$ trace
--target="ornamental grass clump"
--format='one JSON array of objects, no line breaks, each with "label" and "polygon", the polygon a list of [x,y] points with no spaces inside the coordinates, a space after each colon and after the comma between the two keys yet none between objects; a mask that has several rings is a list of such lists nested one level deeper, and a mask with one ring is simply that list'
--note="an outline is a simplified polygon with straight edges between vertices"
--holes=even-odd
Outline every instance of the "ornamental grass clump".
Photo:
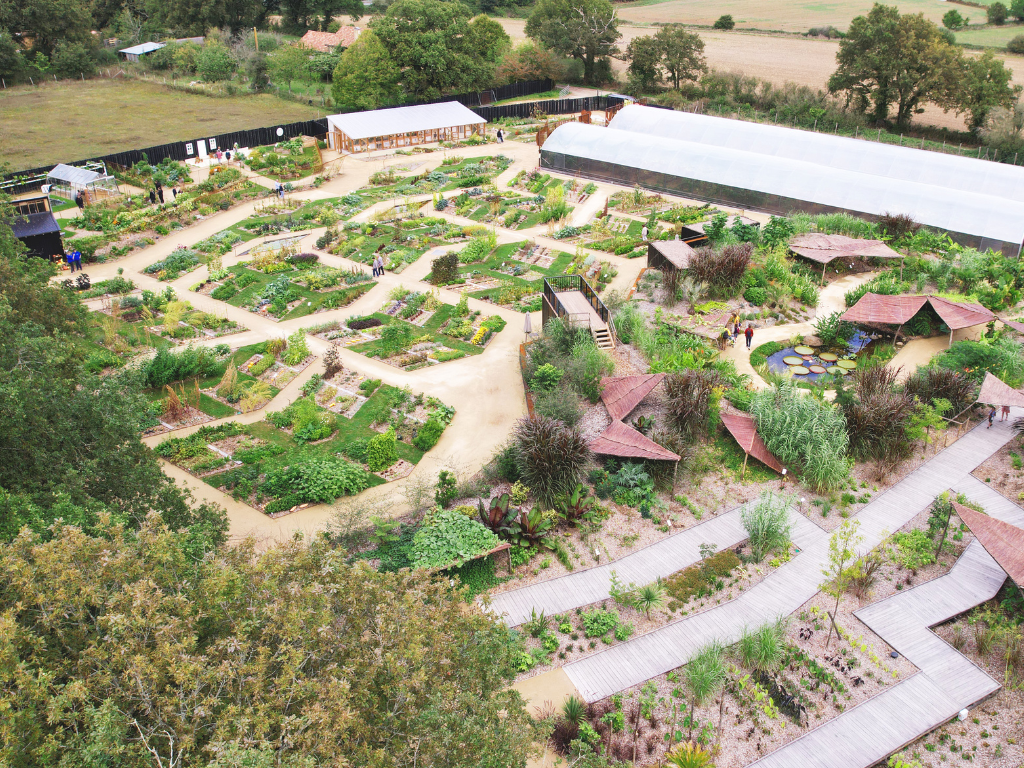
[{"label": "ornamental grass clump", "polygon": [[713,369],[696,370],[688,369],[680,373],[667,375],[665,382],[668,415],[672,425],[688,440],[700,440],[708,436],[717,420],[718,406],[723,385],[723,379],[720,373]]},{"label": "ornamental grass clump", "polygon": [[757,430],[769,451],[785,464],[797,464],[802,467],[804,479],[816,490],[827,490],[839,487],[849,475],[850,465],[847,455],[849,442],[844,416],[837,406],[804,394],[793,385],[788,383],[756,393],[751,399],[750,412],[756,422]]},{"label": "ornamental grass clump", "polygon": [[582,479],[591,453],[586,441],[578,430],[554,419],[543,417],[520,420],[515,427],[514,436],[518,449],[521,478],[530,488],[534,496],[547,505],[552,505],[562,496],[570,494]]},{"label": "ornamental grass clump", "polygon": [[913,396],[897,387],[897,379],[901,369],[893,369],[885,366],[858,369],[854,378],[854,397],[836,397],[843,405],[851,449],[854,454],[865,459],[873,459],[893,469],[910,455],[912,447],[907,431],[916,408]]},{"label": "ornamental grass clump", "polygon": [[753,252],[752,243],[740,243],[726,246],[719,250],[706,246],[696,249],[691,259],[688,276],[696,282],[707,284],[714,295],[730,295],[737,290],[750,262]]},{"label": "ornamental grass clump", "polygon": [[786,497],[778,496],[767,490],[753,503],[746,506],[741,513],[741,521],[748,534],[752,559],[759,564],[770,552],[781,552],[787,549],[790,543],[791,525],[789,518],[790,501]]}]

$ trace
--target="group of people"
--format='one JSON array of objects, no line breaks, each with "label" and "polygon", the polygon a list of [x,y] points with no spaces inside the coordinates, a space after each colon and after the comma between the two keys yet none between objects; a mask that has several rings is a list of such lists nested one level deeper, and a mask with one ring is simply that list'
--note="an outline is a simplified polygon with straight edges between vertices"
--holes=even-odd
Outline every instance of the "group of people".
[{"label": "group of people", "polygon": [[[1001,409],[1000,421],[1005,421],[1009,419],[1010,415],[1010,406],[1002,404]],[[988,428],[992,427],[997,408],[996,406],[992,406],[988,415]]]},{"label": "group of people", "polygon": [[381,255],[377,255],[374,259],[372,266],[372,275],[375,277],[382,276],[384,273],[384,260]]},{"label": "group of people", "polygon": [[730,341],[734,343],[741,332],[745,335],[746,349],[750,350],[754,332],[752,324],[748,322],[745,329],[742,328],[742,321],[738,312],[734,312],[730,317],[720,337],[720,345],[723,349],[726,343]]},{"label": "group of people", "polygon": [[[159,181],[155,181],[153,189],[152,187],[149,192],[149,197],[151,204],[156,204],[158,200],[161,205],[165,202],[165,194],[162,185]],[[179,190],[174,186],[171,191],[173,196],[172,199],[176,199]]]},{"label": "group of people", "polygon": [[81,252],[77,250],[65,251],[64,258],[72,274],[76,271],[80,271],[83,269],[81,261]]},{"label": "group of people", "polygon": [[275,193],[280,199],[284,199],[285,193],[285,188],[283,184],[276,182],[274,188]]}]

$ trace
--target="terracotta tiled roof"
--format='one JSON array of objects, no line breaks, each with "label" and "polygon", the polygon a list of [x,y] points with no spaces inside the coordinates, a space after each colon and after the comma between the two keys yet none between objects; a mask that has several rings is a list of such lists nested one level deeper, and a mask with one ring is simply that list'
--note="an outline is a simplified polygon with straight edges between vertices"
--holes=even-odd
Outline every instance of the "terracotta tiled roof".
[{"label": "terracotta tiled roof", "polygon": [[680,457],[649,439],[636,430],[615,419],[604,432],[589,443],[590,449],[597,454],[629,458],[678,461]]},{"label": "terracotta tiled roof", "polygon": [[835,258],[852,256],[883,258],[901,258],[901,255],[879,240],[858,239],[840,235],[831,235],[816,233],[808,233],[795,236],[790,244],[790,249],[799,255],[825,265]]},{"label": "terracotta tiled roof", "polygon": [[720,417],[724,425],[740,446],[743,451],[779,473],[783,472],[783,467],[776,457],[769,452],[763,441],[757,433],[754,419],[744,414],[728,413],[721,413]]},{"label": "terracotta tiled roof", "polygon": [[980,305],[957,302],[937,296],[929,295],[907,296],[894,296],[866,293],[857,303],[842,315],[842,319],[850,322],[873,323],[892,325],[902,325],[911,319],[926,303],[931,305],[942,320],[953,330],[986,323],[996,318],[991,312]]},{"label": "terracotta tiled roof", "polygon": [[308,30],[299,41],[302,46],[321,52],[331,52],[339,45],[347,47],[351,45],[358,36],[360,30],[353,26],[346,25],[339,28],[338,32],[333,33]]},{"label": "terracotta tiled roof", "polygon": [[1024,407],[1024,394],[1010,387],[992,374],[987,372],[977,399],[977,402],[993,405],[1002,406],[1002,405]]},{"label": "terracotta tiled roof", "polygon": [[1024,530],[1015,526],[953,502],[954,507],[958,515],[971,530],[985,549],[1014,582],[1020,587],[1024,587]]},{"label": "terracotta tiled roof", "polygon": [[613,420],[622,420],[664,379],[665,373],[619,377],[606,377],[601,379],[602,392],[601,397],[610,415]]}]

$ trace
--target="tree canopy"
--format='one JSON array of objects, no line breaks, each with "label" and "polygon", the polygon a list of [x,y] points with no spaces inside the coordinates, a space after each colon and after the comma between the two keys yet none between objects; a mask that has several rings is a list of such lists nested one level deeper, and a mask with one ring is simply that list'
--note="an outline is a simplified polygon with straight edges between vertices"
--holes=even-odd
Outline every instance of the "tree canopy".
[{"label": "tree canopy", "polygon": [[493,33],[490,20],[475,26],[470,23],[471,13],[466,6],[457,0],[398,0],[389,6],[386,14],[373,22],[372,29],[399,72],[399,80],[408,95],[418,99],[439,98],[447,93],[460,92],[486,87],[492,79],[499,51],[493,50],[493,46],[507,47],[507,35],[502,39]]},{"label": "tree canopy", "polygon": [[859,16],[854,19],[846,36],[841,41],[837,57],[838,67],[828,81],[830,93],[843,93],[851,103],[880,123],[889,120],[895,107],[895,123],[900,126],[908,125],[914,114],[922,111],[924,103],[933,103],[945,109],[968,114],[972,131],[981,126],[989,109],[1010,104],[1015,94],[1010,85],[1010,74],[999,60],[989,54],[978,59],[967,58],[951,40],[951,34],[919,14],[900,15],[897,8],[875,4],[867,16]]},{"label": "tree canopy", "polygon": [[399,103],[401,96],[398,67],[394,64],[387,50],[373,32],[369,30],[362,33],[355,43],[344,51],[333,76],[332,95],[337,106],[343,110],[375,109]]},{"label": "tree canopy", "polygon": [[680,25],[668,25],[661,28],[655,36],[663,54],[663,66],[672,80],[674,89],[678,89],[681,81],[696,80],[708,70],[704,52],[704,41],[695,33],[688,32]]},{"label": "tree canopy", "polygon": [[87,315],[75,296],[47,282],[54,270],[47,262],[24,254],[0,210],[0,435],[0,538],[11,539],[23,525],[43,533],[58,517],[92,531],[104,514],[134,529],[153,512],[172,528],[191,530],[193,555],[198,556],[224,540],[227,524],[223,510],[206,505],[194,506],[189,496],[163,474],[154,455],[139,439],[140,422],[147,410],[138,381],[130,373],[99,378],[83,370]]},{"label": "tree canopy", "polygon": [[611,3],[606,0],[539,0],[528,20],[525,29],[527,35],[553,51],[580,61],[583,65],[584,83],[595,84],[598,60],[619,52],[615,44],[621,36],[617,28],[618,19]]},{"label": "tree canopy", "polygon": [[5,582],[0,594],[0,710],[0,762],[13,768],[105,765],[121,768],[215,766],[361,766],[379,768],[431,765],[453,768],[504,768],[524,765],[534,732],[520,695],[506,687],[512,676],[510,634],[499,620],[465,604],[460,593],[422,571],[379,573],[364,562],[348,565],[344,554],[324,541],[296,541],[259,553],[251,541],[196,562],[183,553],[179,536],[152,517],[135,533],[115,525],[101,526],[94,538],[72,526],[59,527],[49,542],[26,532],[0,551]]}]

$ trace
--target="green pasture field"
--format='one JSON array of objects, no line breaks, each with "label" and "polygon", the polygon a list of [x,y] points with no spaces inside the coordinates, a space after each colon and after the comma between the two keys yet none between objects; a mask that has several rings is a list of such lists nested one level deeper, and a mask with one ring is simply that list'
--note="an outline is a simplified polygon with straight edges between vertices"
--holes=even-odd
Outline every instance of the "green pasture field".
[{"label": "green pasture field", "polygon": [[12,87],[0,91],[0,160],[10,163],[12,171],[84,159],[106,154],[239,130],[317,118],[324,110],[265,94],[216,97],[190,93],[143,81],[94,79]]}]

